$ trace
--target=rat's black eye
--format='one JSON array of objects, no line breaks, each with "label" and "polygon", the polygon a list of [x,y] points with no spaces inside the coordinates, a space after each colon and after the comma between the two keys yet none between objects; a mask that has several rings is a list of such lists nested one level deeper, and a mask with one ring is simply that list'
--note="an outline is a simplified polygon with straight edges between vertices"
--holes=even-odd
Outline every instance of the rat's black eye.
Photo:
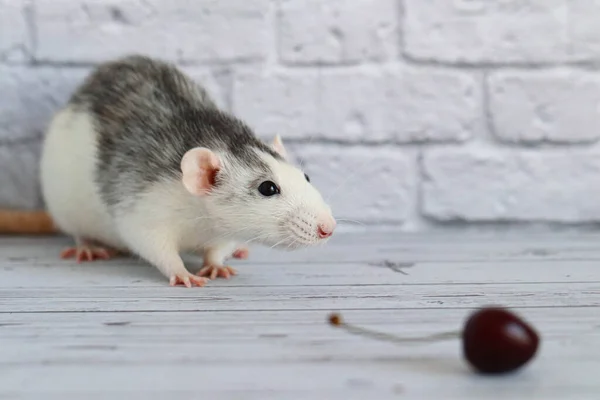
[{"label": "rat's black eye", "polygon": [[270,181],[264,181],[259,185],[258,190],[263,196],[272,196],[280,193],[280,190],[274,182]]},{"label": "rat's black eye", "polygon": [[306,174],[304,174],[305,178],[307,182],[310,182],[310,179],[308,175]]}]

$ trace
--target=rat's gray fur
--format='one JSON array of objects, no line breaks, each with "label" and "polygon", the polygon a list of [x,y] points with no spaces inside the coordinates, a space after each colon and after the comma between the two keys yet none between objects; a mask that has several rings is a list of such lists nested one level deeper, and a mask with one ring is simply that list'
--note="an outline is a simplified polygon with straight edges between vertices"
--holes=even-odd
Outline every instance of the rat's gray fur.
[{"label": "rat's gray fur", "polygon": [[[180,161],[186,152],[195,147],[205,147],[215,151],[222,150],[244,167],[265,175],[269,173],[269,168],[256,153],[257,149],[281,160],[281,156],[257,138],[249,127],[232,115],[220,110],[202,87],[170,63],[138,55],[132,55],[100,65],[73,95],[70,102],[75,108],[87,111],[92,115],[98,136],[98,157],[95,177],[102,199],[112,214],[116,209],[132,205],[136,197],[153,183],[165,179],[181,179]],[[217,184],[228,177],[217,176]]]}]

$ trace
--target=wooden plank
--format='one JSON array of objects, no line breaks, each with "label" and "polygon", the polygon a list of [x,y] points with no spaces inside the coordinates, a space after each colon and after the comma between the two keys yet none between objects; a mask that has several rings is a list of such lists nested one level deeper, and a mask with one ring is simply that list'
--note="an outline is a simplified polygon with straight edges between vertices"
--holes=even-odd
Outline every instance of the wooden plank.
[{"label": "wooden plank", "polygon": [[[452,264],[440,262],[398,263],[335,263],[326,264],[312,263],[275,265],[236,261],[231,263],[240,274],[227,281],[221,279],[210,282],[209,287],[255,286],[356,285],[426,285],[503,284],[510,285],[520,283],[600,283],[597,261],[540,261],[502,262],[464,262]],[[71,260],[59,261],[33,261],[17,259],[1,262],[2,276],[0,288],[58,288],[82,285],[100,287],[115,287],[120,286],[161,288],[168,285],[167,280],[153,267],[145,263],[126,260],[96,261],[92,263],[78,264]],[[189,271],[197,271],[202,263],[189,263]]]},{"label": "wooden plank", "polygon": [[[90,398],[101,392],[113,398],[138,398],[160,394],[182,400],[193,393],[199,398],[320,398],[393,398],[399,396],[412,399],[433,398],[442,394],[448,399],[505,398],[523,398],[560,399],[576,394],[578,399],[597,392],[600,388],[596,375],[600,362],[600,338],[597,321],[589,310],[554,308],[519,311],[541,331],[543,340],[539,356],[521,373],[498,378],[487,378],[471,374],[461,358],[458,340],[422,345],[401,345],[378,342],[329,327],[320,312],[272,312],[208,313],[200,315],[185,313],[148,314],[135,313],[127,316],[129,324],[115,324],[114,316],[95,314],[70,315],[66,314],[11,315],[11,324],[0,328],[4,345],[0,350],[0,394],[50,398]],[[458,328],[468,313],[458,310],[414,310],[401,312],[379,311],[350,311],[344,314],[348,320],[381,330],[409,336],[438,332]],[[21,336],[21,346],[15,346]]]},{"label": "wooden plank", "polygon": [[[188,363],[216,363],[221,364],[258,361],[262,363],[285,362],[292,358],[302,362],[319,361],[323,355],[340,359],[370,359],[387,357],[392,348],[409,355],[430,351],[427,347],[439,348],[437,344],[392,345],[353,335],[329,326],[326,322],[327,313],[318,311],[299,311],[293,312],[273,311],[257,312],[247,311],[227,313],[216,312],[198,313],[135,313],[120,315],[94,313],[88,314],[13,314],[6,318],[0,326],[0,336],[6,345],[0,348],[0,367],[34,364],[64,364],[89,363],[112,364],[176,363],[184,359]],[[551,308],[547,309],[516,309],[541,332],[543,342],[562,342],[565,349],[558,349],[557,356],[567,357],[575,355],[593,357],[600,355],[600,348],[587,349],[578,346],[599,340],[598,322],[594,313],[586,309]],[[412,337],[416,337],[450,331],[459,332],[472,310],[435,310],[357,310],[344,312],[344,318],[352,323],[379,331]],[[458,346],[458,339],[449,339],[453,346]]]},{"label": "wooden plank", "polygon": [[[103,393],[108,399],[117,394],[124,395],[132,393],[144,395],[159,392],[167,398],[184,398],[178,395],[195,393],[196,398],[228,398],[233,394],[244,400],[248,392],[256,399],[275,394],[287,400],[289,393],[303,399],[390,398],[423,399],[436,398],[442,395],[444,399],[564,399],[568,398],[591,399],[599,392],[600,386],[597,382],[597,363],[582,359],[579,365],[573,362],[563,364],[560,373],[547,367],[539,367],[515,378],[481,379],[464,376],[468,373],[451,359],[442,357],[407,360],[406,364],[391,361],[387,363],[357,362],[326,363],[322,364],[252,365],[223,366],[219,365],[201,365],[195,368],[184,365],[154,365],[132,368],[128,366],[116,366],[108,368],[77,366],[36,367],[27,369],[15,368],[7,372],[11,381],[22,381],[24,386],[7,386],[5,392],[39,394],[42,399],[49,395],[75,394],[87,399],[87,393]],[[429,375],[430,379],[424,379],[425,374]]]},{"label": "wooden plank", "polygon": [[180,287],[141,288],[124,286],[112,288],[88,287],[17,289],[0,289],[0,313],[24,312],[108,312],[170,311],[297,310],[320,309],[386,309],[474,307],[489,304],[499,304],[518,307],[548,307],[552,306],[581,307],[600,306],[600,283],[571,283],[567,285],[559,284],[532,285],[528,284],[500,285],[492,284],[486,285],[426,286],[375,285],[357,286],[287,286],[253,287],[249,286],[188,288]]}]

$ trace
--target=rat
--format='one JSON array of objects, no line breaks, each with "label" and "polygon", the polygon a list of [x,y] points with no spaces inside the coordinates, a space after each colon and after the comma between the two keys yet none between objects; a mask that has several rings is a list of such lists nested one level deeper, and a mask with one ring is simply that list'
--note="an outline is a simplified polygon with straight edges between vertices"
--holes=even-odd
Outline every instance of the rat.
[{"label": "rat", "polygon": [[[73,238],[74,246],[62,250],[61,258],[76,258],[78,262],[112,258],[122,254],[136,255],[156,267],[172,285],[204,286],[209,279],[232,277],[237,272],[225,263],[228,258],[248,258],[248,244],[257,243],[280,249],[292,250],[327,243],[337,224],[330,207],[305,173],[292,163],[280,135],[276,135],[271,144],[260,140],[249,126],[233,114],[219,108],[205,89],[175,65],[164,60],[133,54],[102,63],[92,71],[50,121],[44,138],[40,160],[40,180],[45,211],[0,211],[0,232],[39,233],[61,232]],[[203,255],[204,265],[196,274],[189,272],[180,255],[184,252]]]}]

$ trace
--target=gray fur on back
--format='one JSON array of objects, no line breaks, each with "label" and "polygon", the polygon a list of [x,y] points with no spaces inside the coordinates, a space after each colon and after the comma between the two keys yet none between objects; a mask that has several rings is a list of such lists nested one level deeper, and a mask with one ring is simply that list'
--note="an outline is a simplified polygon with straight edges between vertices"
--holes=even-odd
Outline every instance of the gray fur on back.
[{"label": "gray fur on back", "polygon": [[153,183],[166,178],[179,179],[181,175],[180,162],[184,154],[193,147],[201,146],[216,150],[225,150],[249,168],[263,170],[268,168],[252,149],[257,148],[281,160],[279,155],[255,136],[249,127],[231,115],[219,110],[203,88],[172,65],[166,62],[137,55],[133,55],[103,64],[93,72],[72,96],[71,104],[92,114],[98,137],[98,154],[96,178],[103,199],[112,212],[116,206],[124,206],[135,201],[136,196]]}]

